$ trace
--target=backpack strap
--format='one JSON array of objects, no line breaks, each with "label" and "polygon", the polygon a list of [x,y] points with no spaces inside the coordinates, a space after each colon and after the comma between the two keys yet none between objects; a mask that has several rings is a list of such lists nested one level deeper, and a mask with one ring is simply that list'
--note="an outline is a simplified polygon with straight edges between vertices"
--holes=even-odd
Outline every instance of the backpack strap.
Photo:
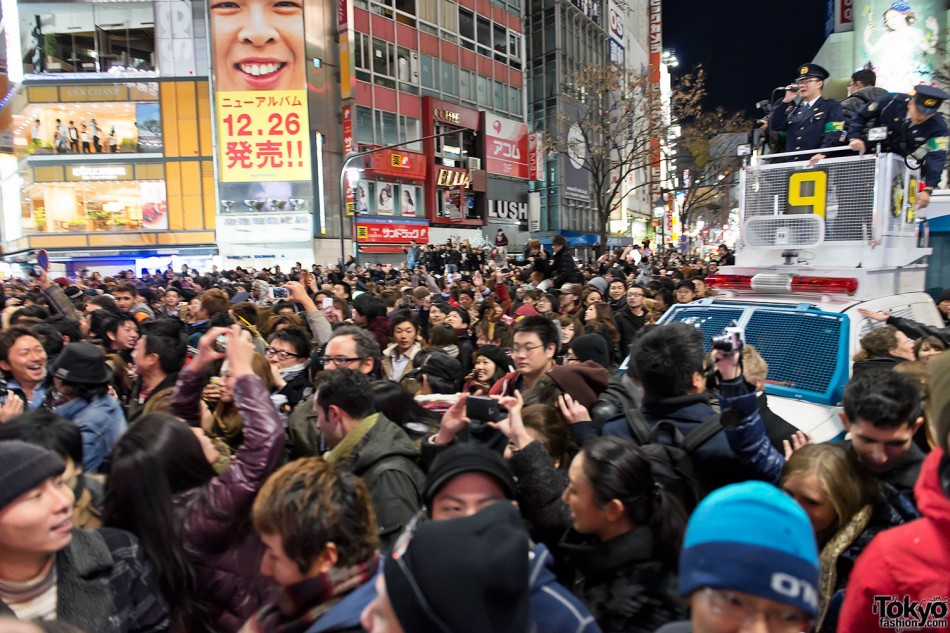
[{"label": "backpack strap", "polygon": [[636,408],[628,408],[624,414],[632,435],[637,444],[641,446],[654,442],[653,432],[650,426],[640,413]]},{"label": "backpack strap", "polygon": [[723,429],[720,418],[720,413],[717,412],[702,422],[699,426],[688,433],[685,438],[683,444],[685,450],[691,453],[697,449],[706,442]]}]

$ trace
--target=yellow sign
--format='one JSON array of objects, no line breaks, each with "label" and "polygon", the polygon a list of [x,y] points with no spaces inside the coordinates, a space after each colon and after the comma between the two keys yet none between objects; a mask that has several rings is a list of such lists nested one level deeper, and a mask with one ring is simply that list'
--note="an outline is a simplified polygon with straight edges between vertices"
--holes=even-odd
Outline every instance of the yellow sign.
[{"label": "yellow sign", "polygon": [[301,181],[311,179],[310,144],[308,134],[307,95],[305,90],[273,90],[221,92],[216,95],[216,104],[220,181],[227,182]]},{"label": "yellow sign", "polygon": [[[827,172],[819,170],[812,171],[794,172],[790,175],[788,182],[788,206],[795,208],[789,211],[795,213],[812,213],[824,218],[826,209],[827,193],[827,182],[828,176]],[[808,209],[802,211],[798,208]]]},{"label": "yellow sign", "polygon": [[470,177],[467,172],[444,169],[440,169],[438,173],[436,185],[439,187],[468,187],[470,184]]}]

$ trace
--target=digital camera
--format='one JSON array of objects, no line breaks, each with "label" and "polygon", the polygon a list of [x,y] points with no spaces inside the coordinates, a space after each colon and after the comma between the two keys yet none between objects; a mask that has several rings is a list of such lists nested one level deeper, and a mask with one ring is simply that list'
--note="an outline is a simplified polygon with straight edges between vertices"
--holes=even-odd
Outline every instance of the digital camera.
[{"label": "digital camera", "polygon": [[741,352],[745,345],[745,338],[743,328],[736,326],[727,326],[721,335],[712,337],[712,349],[719,350],[729,353],[736,352]]}]

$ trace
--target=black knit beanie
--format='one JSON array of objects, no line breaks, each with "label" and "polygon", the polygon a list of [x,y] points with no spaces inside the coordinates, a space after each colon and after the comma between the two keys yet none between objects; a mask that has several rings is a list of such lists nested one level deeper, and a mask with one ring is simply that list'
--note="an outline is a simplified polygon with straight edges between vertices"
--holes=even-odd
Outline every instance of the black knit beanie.
[{"label": "black knit beanie", "polygon": [[59,456],[38,446],[18,440],[0,441],[0,510],[3,510],[22,495],[35,488],[51,477],[58,476],[64,472],[65,464]]},{"label": "black knit beanie", "polygon": [[518,512],[510,503],[493,503],[471,517],[421,523],[411,535],[404,534],[405,544],[398,542],[395,551],[385,562],[384,573],[387,590],[396,616],[404,630],[413,633],[526,633],[529,625],[529,550],[528,537]]}]

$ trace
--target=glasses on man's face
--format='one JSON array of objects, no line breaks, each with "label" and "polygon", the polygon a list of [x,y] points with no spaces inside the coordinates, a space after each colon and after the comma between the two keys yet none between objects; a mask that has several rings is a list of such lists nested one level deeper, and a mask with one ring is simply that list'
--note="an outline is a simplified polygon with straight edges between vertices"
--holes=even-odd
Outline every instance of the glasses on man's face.
[{"label": "glasses on man's face", "polygon": [[807,79],[802,79],[797,82],[800,85],[804,84],[815,83],[819,81],[818,79],[814,78],[805,78]]},{"label": "glasses on man's face", "polygon": [[797,633],[806,629],[809,621],[808,617],[802,610],[791,607],[762,610],[753,607],[752,601],[733,592],[708,588],[703,588],[702,593],[707,597],[712,612],[719,617],[732,623],[748,623],[757,619],[762,616],[770,633]]},{"label": "glasses on man's face", "polygon": [[364,358],[360,357],[328,356],[320,356],[317,360],[325,367],[331,365],[338,367],[346,365],[364,360]]},{"label": "glasses on man's face", "polygon": [[518,355],[527,356],[531,354],[536,350],[544,346],[539,344],[537,345],[528,345],[520,346],[516,345],[511,348],[512,355],[516,356]]},{"label": "glasses on man's face", "polygon": [[302,356],[285,351],[281,350],[271,347],[270,347],[265,350],[265,355],[268,357],[272,357],[276,356],[277,359],[281,361],[287,360],[289,358],[302,358]]}]

